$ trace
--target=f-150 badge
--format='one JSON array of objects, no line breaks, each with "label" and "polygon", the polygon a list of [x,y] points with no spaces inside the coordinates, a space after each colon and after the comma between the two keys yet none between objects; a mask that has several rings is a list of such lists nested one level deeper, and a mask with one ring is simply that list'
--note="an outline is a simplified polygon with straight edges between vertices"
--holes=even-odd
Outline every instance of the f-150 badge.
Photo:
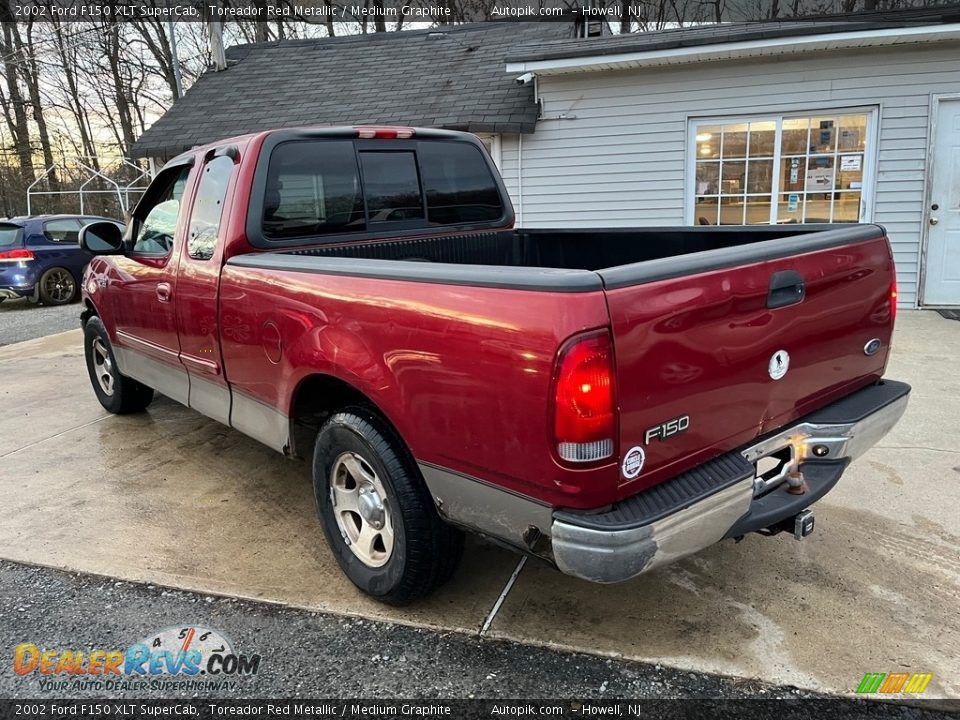
[{"label": "f-150 badge", "polygon": [[770,377],[774,380],[779,380],[785,376],[789,368],[790,358],[789,353],[785,350],[777,350],[770,359],[768,366],[768,370]]}]

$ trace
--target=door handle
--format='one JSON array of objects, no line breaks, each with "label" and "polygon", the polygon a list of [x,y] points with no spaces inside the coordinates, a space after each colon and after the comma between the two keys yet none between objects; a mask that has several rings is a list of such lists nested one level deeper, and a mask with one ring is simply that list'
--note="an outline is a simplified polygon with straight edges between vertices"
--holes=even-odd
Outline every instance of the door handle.
[{"label": "door handle", "polygon": [[930,217],[929,221],[930,225],[936,225],[939,223],[939,219],[936,217]]},{"label": "door handle", "polygon": [[805,281],[798,271],[790,270],[775,272],[770,278],[767,305],[768,309],[783,307],[801,302],[805,296]]},{"label": "door handle", "polygon": [[156,290],[157,297],[160,302],[165,303],[170,302],[172,291],[169,283],[158,283]]}]

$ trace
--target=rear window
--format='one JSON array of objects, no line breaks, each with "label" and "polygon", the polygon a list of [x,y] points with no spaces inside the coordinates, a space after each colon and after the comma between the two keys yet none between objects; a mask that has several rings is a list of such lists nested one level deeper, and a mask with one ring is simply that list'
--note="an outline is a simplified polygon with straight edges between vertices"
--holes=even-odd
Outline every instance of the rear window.
[{"label": "rear window", "polygon": [[428,213],[431,224],[455,224],[494,221],[502,216],[503,209],[497,185],[479,148],[466,143],[423,143],[418,151],[426,196]]},{"label": "rear window", "polygon": [[270,156],[263,207],[262,228],[265,237],[276,240],[327,234],[481,223],[499,220],[504,212],[497,183],[480,148],[469,143],[449,141],[399,143],[394,149],[385,144],[368,150],[361,142],[358,149],[352,140],[296,140],[278,144]]},{"label": "rear window", "polygon": [[22,229],[20,226],[5,224],[0,224],[0,247],[18,244],[21,236]]}]

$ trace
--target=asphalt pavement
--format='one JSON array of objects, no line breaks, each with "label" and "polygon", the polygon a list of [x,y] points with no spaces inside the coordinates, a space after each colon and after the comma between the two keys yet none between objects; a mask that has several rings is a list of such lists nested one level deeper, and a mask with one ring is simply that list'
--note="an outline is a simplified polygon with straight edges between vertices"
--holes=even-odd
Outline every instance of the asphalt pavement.
[{"label": "asphalt pavement", "polygon": [[24,299],[22,300],[5,300],[0,303],[0,346],[7,345],[74,329],[79,327],[79,317],[82,307],[79,302],[61,306],[47,306],[31,303]]},{"label": "asphalt pavement", "polygon": [[[32,643],[43,649],[122,649],[167,627],[200,627],[220,631],[238,653],[262,656],[256,676],[237,677],[235,686],[204,693],[211,697],[519,698],[562,697],[605,699],[621,697],[780,698],[819,697],[810,692],[751,681],[674,670],[666,667],[535,647],[463,633],[437,631],[238,600],[0,561],[0,646],[5,656],[0,664],[0,698],[48,698],[103,697],[104,691],[41,691],[39,671],[20,676],[11,671],[12,650],[19,644]],[[189,690],[149,694],[169,698],[196,695]],[[110,692],[111,697],[145,697],[143,692]]]}]

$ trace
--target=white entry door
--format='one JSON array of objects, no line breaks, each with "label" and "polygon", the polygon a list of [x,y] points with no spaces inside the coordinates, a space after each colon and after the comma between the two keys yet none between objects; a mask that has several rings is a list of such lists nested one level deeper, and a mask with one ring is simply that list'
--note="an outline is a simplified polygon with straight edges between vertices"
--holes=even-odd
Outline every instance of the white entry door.
[{"label": "white entry door", "polygon": [[960,98],[939,100],[935,105],[935,121],[933,143],[933,160],[929,199],[929,205],[926,215],[928,226],[924,297],[924,304],[930,306],[960,306]]}]

